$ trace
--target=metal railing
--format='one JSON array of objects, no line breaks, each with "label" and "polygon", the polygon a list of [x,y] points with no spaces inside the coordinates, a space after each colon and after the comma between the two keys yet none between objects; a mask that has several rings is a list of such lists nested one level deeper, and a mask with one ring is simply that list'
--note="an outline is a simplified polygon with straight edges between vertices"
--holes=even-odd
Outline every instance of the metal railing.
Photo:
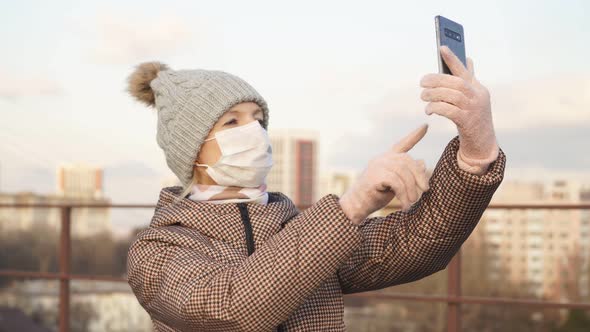
[{"label": "metal railing", "polygon": [[[73,208],[155,208],[154,204],[84,204],[80,203],[64,204],[12,204],[0,203],[0,208],[61,208],[61,224],[59,244],[59,273],[54,273],[26,271],[7,269],[0,269],[0,277],[14,277],[59,280],[59,332],[69,332],[70,280],[85,280],[127,282],[126,278],[94,275],[79,275],[70,273],[71,247],[71,217]],[[416,294],[386,294],[374,292],[368,292],[352,294],[344,296],[378,298],[392,300],[397,300],[431,302],[443,302],[447,304],[447,332],[461,332],[461,314],[460,305],[465,304],[498,305],[519,305],[561,309],[579,309],[590,310],[590,303],[553,302],[549,301],[515,299],[499,297],[462,296],[461,291],[461,251],[459,251],[446,268],[448,273],[447,294],[436,296]],[[590,209],[590,204],[490,204],[487,209],[559,209],[563,210],[582,209]],[[401,207],[394,204],[393,209],[398,209]],[[300,210],[308,208],[300,206]]]}]

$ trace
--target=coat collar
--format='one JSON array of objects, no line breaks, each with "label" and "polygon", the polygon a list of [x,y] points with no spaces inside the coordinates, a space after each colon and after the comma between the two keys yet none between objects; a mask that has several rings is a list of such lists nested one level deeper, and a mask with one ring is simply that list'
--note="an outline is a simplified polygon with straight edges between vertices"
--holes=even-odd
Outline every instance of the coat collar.
[{"label": "coat collar", "polygon": [[244,227],[238,204],[245,204],[252,224],[255,242],[264,242],[270,236],[276,233],[293,217],[299,213],[298,209],[288,197],[280,192],[269,192],[269,203],[261,204],[255,202],[214,204],[201,201],[195,201],[185,197],[175,203],[174,200],[184,191],[181,186],[162,187],[154,214],[149,227],[161,227],[178,225],[194,229],[211,238],[240,244],[245,242]]}]

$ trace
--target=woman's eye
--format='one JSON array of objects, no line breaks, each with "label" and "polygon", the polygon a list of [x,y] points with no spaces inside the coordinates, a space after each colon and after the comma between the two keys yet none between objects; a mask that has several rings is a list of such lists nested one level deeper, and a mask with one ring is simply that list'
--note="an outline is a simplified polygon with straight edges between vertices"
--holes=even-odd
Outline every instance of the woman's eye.
[{"label": "woman's eye", "polygon": [[[224,124],[224,126],[227,125],[233,124],[237,123],[237,120],[235,119],[233,119],[229,121]],[[262,125],[264,124],[264,120],[262,119],[258,120],[257,121]]]}]

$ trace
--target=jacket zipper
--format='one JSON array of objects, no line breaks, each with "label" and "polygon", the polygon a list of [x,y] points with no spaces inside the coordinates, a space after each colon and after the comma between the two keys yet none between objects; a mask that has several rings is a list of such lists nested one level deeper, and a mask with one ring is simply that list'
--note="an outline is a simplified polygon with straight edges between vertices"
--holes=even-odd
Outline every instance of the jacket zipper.
[{"label": "jacket zipper", "polygon": [[[246,242],[247,243],[248,257],[254,252],[255,248],[254,238],[253,235],[253,231],[249,216],[245,203],[237,203],[244,226]],[[285,327],[282,322],[277,328],[277,332],[281,332],[286,331]],[[281,230],[283,227],[281,225]]]},{"label": "jacket zipper", "polygon": [[252,227],[248,213],[247,208],[244,203],[238,203],[238,207],[240,211],[242,221],[243,221],[245,232],[246,241],[247,245],[248,255],[249,256],[253,253],[255,249],[253,233]]}]

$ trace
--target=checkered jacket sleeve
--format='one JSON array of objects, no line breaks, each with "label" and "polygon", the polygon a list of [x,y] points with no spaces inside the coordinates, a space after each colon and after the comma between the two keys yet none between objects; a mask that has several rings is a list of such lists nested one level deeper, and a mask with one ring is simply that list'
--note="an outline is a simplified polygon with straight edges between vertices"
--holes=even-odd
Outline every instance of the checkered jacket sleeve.
[{"label": "checkered jacket sleeve", "polygon": [[341,209],[336,195],[330,194],[323,197],[313,205],[294,216],[281,231],[273,235],[257,248],[253,254],[242,260],[221,255],[209,238],[187,227],[171,226],[152,228],[140,232],[128,251],[128,282],[139,301],[153,319],[175,329],[186,331],[264,331],[271,330],[289,317],[322,282],[330,276],[359,248],[363,240],[359,226],[352,224]]},{"label": "checkered jacket sleeve", "polygon": [[471,174],[458,167],[457,154],[459,147],[459,139],[456,135],[447,145],[429,180],[430,188],[408,212],[396,211],[384,217],[369,217],[360,226],[364,240],[362,245],[337,271],[343,292],[347,294],[379,289],[420,279],[445,268],[475,227],[489,203],[495,191],[503,179],[506,157],[501,148],[498,157],[490,166],[487,173],[480,175]]}]

